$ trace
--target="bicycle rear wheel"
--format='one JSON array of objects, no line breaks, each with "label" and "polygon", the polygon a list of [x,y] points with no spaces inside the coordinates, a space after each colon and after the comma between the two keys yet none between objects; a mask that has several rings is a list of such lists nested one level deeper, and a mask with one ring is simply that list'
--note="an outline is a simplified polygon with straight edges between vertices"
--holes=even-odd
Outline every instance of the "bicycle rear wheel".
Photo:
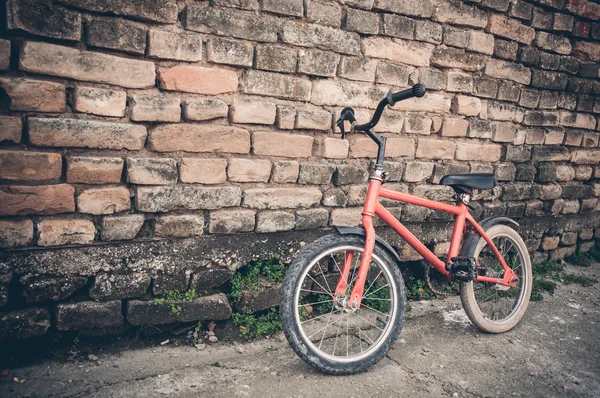
[{"label": "bicycle rear wheel", "polygon": [[[303,360],[323,372],[336,375],[357,373],[365,370],[383,358],[400,333],[405,311],[405,294],[403,281],[396,263],[386,251],[379,246],[375,247],[365,285],[362,303],[360,309],[352,310],[345,305],[344,299],[350,298],[350,292],[354,286],[364,246],[364,237],[333,234],[324,237],[305,247],[290,267],[283,282],[280,308],[283,330],[290,345]],[[334,298],[334,293],[346,258],[352,258],[345,296]]]},{"label": "bicycle rear wheel", "polygon": [[[491,333],[503,333],[515,327],[524,315],[529,302],[532,286],[532,269],[528,251],[524,242],[515,230],[505,225],[494,225],[486,233],[493,242],[509,267],[516,273],[519,279],[515,288],[492,283],[466,282],[460,282],[460,295],[462,304],[470,320],[483,331]],[[484,268],[486,276],[501,277],[503,270],[502,266],[485,240],[481,238],[476,247],[474,255],[480,268]]]}]

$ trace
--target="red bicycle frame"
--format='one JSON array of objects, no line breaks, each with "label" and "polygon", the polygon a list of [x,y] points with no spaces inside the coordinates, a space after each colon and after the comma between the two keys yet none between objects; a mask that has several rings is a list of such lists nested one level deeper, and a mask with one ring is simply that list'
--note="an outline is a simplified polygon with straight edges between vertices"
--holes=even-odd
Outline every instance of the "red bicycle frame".
[{"label": "red bicycle frame", "polygon": [[[460,202],[457,206],[387,189],[382,188],[382,178],[375,176],[371,176],[365,203],[362,214],[362,223],[366,233],[365,245],[355,283],[348,302],[353,307],[360,308],[365,283],[375,243],[376,237],[373,220],[376,215],[392,228],[432,266],[449,280],[453,279],[446,269],[446,264],[451,263],[451,259],[458,256],[466,229],[467,221],[486,242],[490,247],[504,269],[504,274],[502,279],[484,276],[477,276],[475,282],[491,283],[515,287],[518,277],[506,263],[495,245],[482,228],[473,218],[469,212],[466,203]],[[455,214],[455,221],[451,241],[446,263],[442,261],[417,238],[378,201],[379,197],[390,199],[439,211]],[[347,252],[345,260],[334,296],[344,294],[346,290],[348,277],[354,256],[354,252]]]}]

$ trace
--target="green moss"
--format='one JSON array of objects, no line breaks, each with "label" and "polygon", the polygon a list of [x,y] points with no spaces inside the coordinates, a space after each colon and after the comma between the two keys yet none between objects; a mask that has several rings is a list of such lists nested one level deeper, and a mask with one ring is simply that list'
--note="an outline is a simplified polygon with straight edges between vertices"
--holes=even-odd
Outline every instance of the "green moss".
[{"label": "green moss", "polygon": [[565,274],[563,278],[563,282],[566,284],[580,284],[580,285],[585,287],[589,287],[598,282],[598,280],[594,278],[588,277],[584,275],[578,274]]},{"label": "green moss", "polygon": [[273,254],[263,259],[250,263],[238,271],[234,276],[230,282],[230,289],[229,297],[233,299],[241,298],[245,291],[254,291],[282,281],[284,276],[286,267],[281,260],[279,255]]},{"label": "green moss", "polygon": [[247,338],[253,338],[270,335],[271,335],[282,329],[279,313],[277,309],[273,308],[259,315],[252,313],[241,314],[237,313],[233,313],[233,323],[238,326],[240,326],[240,334]]},{"label": "green moss", "polygon": [[[171,301],[191,301],[197,298],[197,294],[195,290],[190,290],[183,292],[176,290],[167,290],[160,296],[154,299],[154,302],[161,305]],[[173,303],[170,303],[170,306],[172,313],[177,314],[182,311],[182,307]]]}]

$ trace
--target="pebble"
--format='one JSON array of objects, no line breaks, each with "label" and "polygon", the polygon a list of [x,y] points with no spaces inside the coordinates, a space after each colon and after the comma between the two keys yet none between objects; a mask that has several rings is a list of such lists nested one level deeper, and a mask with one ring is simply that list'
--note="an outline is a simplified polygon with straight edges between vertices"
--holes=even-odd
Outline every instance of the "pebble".
[{"label": "pebble", "polygon": [[213,336],[209,336],[208,340],[210,343],[214,343],[218,342],[218,338],[216,336],[212,335]]},{"label": "pebble", "polygon": [[200,344],[195,344],[195,347],[199,350],[204,350],[206,347],[206,345],[202,343],[198,343]]},{"label": "pebble", "polygon": [[98,357],[92,354],[89,354],[88,356],[88,360],[91,361],[97,361],[98,359]]}]

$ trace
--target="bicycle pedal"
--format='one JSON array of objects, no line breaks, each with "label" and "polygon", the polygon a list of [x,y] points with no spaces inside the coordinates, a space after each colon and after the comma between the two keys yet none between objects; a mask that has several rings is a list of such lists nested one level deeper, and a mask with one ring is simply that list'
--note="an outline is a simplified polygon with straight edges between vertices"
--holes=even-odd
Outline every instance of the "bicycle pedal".
[{"label": "bicycle pedal", "polygon": [[446,265],[446,270],[450,272],[454,280],[460,281],[467,282],[475,280],[477,273],[477,268],[475,258],[471,257],[455,257],[451,259],[452,263]]}]

